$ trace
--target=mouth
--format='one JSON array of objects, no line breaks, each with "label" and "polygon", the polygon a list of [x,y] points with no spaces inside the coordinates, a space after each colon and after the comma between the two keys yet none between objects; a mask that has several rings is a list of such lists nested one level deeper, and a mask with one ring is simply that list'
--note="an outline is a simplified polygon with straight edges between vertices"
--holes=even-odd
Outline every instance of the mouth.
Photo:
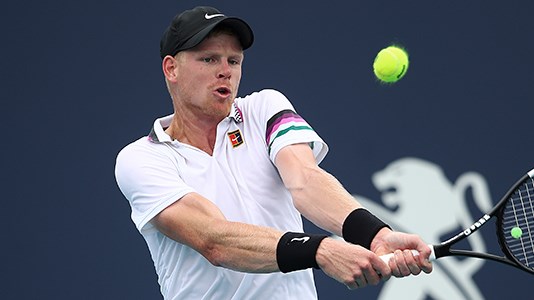
[{"label": "mouth", "polygon": [[225,98],[231,95],[231,90],[229,88],[225,87],[220,87],[215,90],[215,93],[221,97]]}]

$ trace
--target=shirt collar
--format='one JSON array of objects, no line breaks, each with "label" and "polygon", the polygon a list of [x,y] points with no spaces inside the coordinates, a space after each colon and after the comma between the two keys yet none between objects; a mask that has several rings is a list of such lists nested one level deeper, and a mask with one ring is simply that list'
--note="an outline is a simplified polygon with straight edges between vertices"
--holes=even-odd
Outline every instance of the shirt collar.
[{"label": "shirt collar", "polygon": [[[158,143],[168,142],[172,142],[172,138],[165,132],[165,128],[169,127],[172,121],[174,114],[170,115],[156,119],[148,136],[148,139],[153,142]],[[235,102],[232,105],[231,110],[227,118],[232,118],[237,124],[243,122],[242,113],[238,107]]]},{"label": "shirt collar", "polygon": [[234,119],[236,123],[240,123],[243,122],[242,112],[241,111],[235,102],[232,105],[231,110],[229,116],[230,117]]},{"label": "shirt collar", "polygon": [[174,114],[170,115],[156,119],[148,136],[149,141],[156,142],[154,143],[167,142],[171,142],[172,138],[166,133],[165,134],[164,128],[165,128],[169,127],[172,121]]}]

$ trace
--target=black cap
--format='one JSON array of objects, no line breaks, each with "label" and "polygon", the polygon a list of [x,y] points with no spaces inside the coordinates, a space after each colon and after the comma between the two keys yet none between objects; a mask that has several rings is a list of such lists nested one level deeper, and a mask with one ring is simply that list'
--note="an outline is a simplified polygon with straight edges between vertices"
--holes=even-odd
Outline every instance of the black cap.
[{"label": "black cap", "polygon": [[246,22],[236,17],[227,17],[218,10],[212,7],[200,6],[193,9],[185,11],[175,16],[169,26],[165,31],[160,42],[160,55],[162,59],[167,55],[173,56],[177,53],[194,47],[204,40],[206,37],[217,25],[222,24],[232,29],[237,35],[243,49],[244,50],[248,48],[252,45],[254,38],[252,30]]}]

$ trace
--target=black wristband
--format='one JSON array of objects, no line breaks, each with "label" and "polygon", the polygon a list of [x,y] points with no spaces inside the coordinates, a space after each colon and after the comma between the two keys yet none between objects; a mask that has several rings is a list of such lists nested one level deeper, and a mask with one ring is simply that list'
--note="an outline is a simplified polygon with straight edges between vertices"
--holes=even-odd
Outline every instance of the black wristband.
[{"label": "black wristband", "polygon": [[365,209],[356,209],[350,213],[345,220],[342,227],[342,234],[345,241],[370,249],[371,242],[380,229],[384,227],[390,228],[389,226],[371,213]]},{"label": "black wristband", "polygon": [[316,261],[316,252],[322,240],[327,237],[326,235],[286,232],[280,239],[278,243],[276,253],[279,270],[284,273],[293,271],[306,269],[311,267],[315,268],[319,268],[319,267]]}]

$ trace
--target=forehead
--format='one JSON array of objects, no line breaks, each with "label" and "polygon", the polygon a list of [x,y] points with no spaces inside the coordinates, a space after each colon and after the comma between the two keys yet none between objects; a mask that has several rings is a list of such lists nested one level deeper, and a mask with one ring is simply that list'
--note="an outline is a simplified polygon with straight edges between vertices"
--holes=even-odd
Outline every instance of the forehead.
[{"label": "forehead", "polygon": [[219,31],[211,34],[207,37],[199,44],[190,50],[194,52],[197,51],[220,50],[231,51],[236,52],[243,53],[242,47],[237,36],[230,32],[224,31]]}]

